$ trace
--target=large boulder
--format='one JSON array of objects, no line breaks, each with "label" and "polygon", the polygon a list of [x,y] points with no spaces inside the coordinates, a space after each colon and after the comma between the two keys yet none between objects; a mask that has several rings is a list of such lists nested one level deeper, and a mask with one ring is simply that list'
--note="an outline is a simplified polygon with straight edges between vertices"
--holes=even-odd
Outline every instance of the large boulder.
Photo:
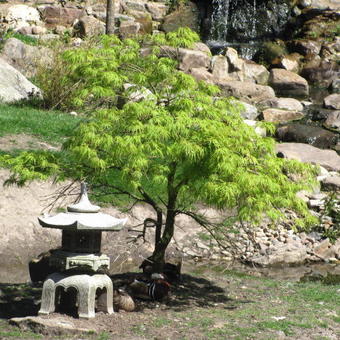
[{"label": "large boulder", "polygon": [[105,24],[101,21],[92,16],[84,16],[79,19],[74,26],[74,31],[75,35],[80,37],[83,38],[87,37],[91,37],[104,34],[105,32]]},{"label": "large boulder", "polygon": [[301,264],[307,259],[307,249],[299,242],[295,242],[293,241],[268,250],[267,254],[254,256],[251,260],[252,263],[262,266],[267,266]]},{"label": "large boulder", "polygon": [[199,32],[200,28],[200,15],[199,10],[196,4],[192,2],[189,2],[185,5],[181,5],[178,9],[164,17],[163,23],[161,27],[163,31],[168,32],[175,31],[181,27],[188,27],[194,31]]},{"label": "large boulder", "polygon": [[225,81],[230,80],[228,73],[229,68],[229,64],[225,56],[221,55],[216,55],[211,58],[211,71],[214,78],[218,81]]},{"label": "large boulder", "polygon": [[52,52],[49,48],[41,46],[33,46],[25,44],[21,41],[15,38],[11,38],[7,40],[3,46],[1,56],[6,61],[20,72],[26,77],[31,78],[36,74],[38,66],[45,65],[49,65],[52,60]]},{"label": "large boulder", "polygon": [[324,106],[327,108],[331,109],[340,110],[340,94],[335,93],[330,95],[325,98],[324,99]]},{"label": "large boulder", "polygon": [[248,81],[252,81],[258,84],[265,85],[268,83],[269,75],[269,71],[262,65],[257,64],[253,62],[247,61],[245,62],[244,63],[244,80]]},{"label": "large boulder", "polygon": [[277,136],[280,141],[289,142],[306,143],[322,149],[328,149],[335,145],[336,145],[338,137],[336,134],[324,129],[319,127],[302,124],[295,123],[284,126],[279,127],[277,130]]},{"label": "large boulder", "polygon": [[192,68],[197,68],[204,67],[208,68],[210,64],[210,57],[204,52],[189,49],[181,48],[179,49],[178,50],[178,55],[180,63],[179,68],[181,70],[185,72],[189,72]]},{"label": "large boulder", "polygon": [[148,11],[151,15],[153,20],[160,21],[164,18],[169,8],[169,6],[164,3],[158,2],[149,2],[149,0],[146,4],[146,7]]},{"label": "large boulder", "polygon": [[76,8],[63,7],[52,5],[43,6],[39,7],[40,12],[43,19],[45,23],[48,28],[54,28],[58,26],[73,26],[74,23],[86,14],[84,10]]},{"label": "large boulder", "polygon": [[269,80],[268,82],[270,86],[272,86],[278,96],[299,97],[306,97],[309,92],[309,88],[308,84],[306,80],[300,76],[292,72],[282,69],[272,69],[270,72]]},{"label": "large boulder", "polygon": [[190,74],[196,79],[199,81],[203,80],[211,84],[213,84],[215,79],[214,78],[213,74],[208,71],[205,67],[200,67],[196,68],[192,68],[190,71]]},{"label": "large boulder", "polygon": [[278,123],[288,122],[290,121],[299,120],[303,118],[304,117],[304,113],[299,111],[286,110],[274,108],[270,108],[268,109],[267,109],[262,112],[264,120],[269,122]]},{"label": "large boulder", "polygon": [[271,87],[262,85],[256,84],[252,82],[232,81],[224,81],[215,83],[220,87],[221,91],[224,96],[233,96],[240,99],[250,103],[257,103],[264,100],[275,97],[274,91]]},{"label": "large boulder", "polygon": [[7,24],[7,27],[14,30],[17,30],[23,27],[34,25],[40,25],[41,23],[40,13],[36,8],[25,5],[16,5],[11,6],[7,9],[7,13],[4,20]]},{"label": "large boulder", "polygon": [[38,88],[29,81],[17,70],[6,62],[4,59],[0,58],[0,97],[3,102],[12,102],[28,98],[32,96],[41,96],[41,92],[39,88]]},{"label": "large boulder", "polygon": [[258,104],[262,107],[267,108],[267,107],[274,108],[289,110],[297,111],[301,111],[303,110],[303,106],[300,101],[297,100],[293,98],[282,98],[284,97],[279,98],[275,97],[276,98],[271,98],[261,102]]},{"label": "large boulder", "polygon": [[337,130],[339,133],[340,131],[340,110],[330,112],[327,118],[325,122],[324,121],[324,126],[327,128]]},{"label": "large boulder", "polygon": [[307,163],[316,164],[321,166],[328,170],[333,171],[340,171],[340,157],[335,151],[331,150],[323,150],[307,144],[299,143],[283,143],[276,145],[276,149],[279,157],[298,160],[302,162]]},{"label": "large boulder", "polygon": [[298,40],[294,40],[289,42],[288,45],[289,49],[304,56],[317,55],[320,53],[321,47],[321,43],[317,41],[313,40],[300,39]]}]

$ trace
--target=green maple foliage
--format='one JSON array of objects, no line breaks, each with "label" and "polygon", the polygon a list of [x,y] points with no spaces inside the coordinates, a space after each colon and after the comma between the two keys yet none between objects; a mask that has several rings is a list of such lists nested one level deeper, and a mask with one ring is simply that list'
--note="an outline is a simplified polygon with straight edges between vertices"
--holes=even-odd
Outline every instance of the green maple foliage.
[{"label": "green maple foliage", "polygon": [[[177,216],[184,214],[190,216],[207,228],[213,236],[223,235],[223,230],[227,230],[227,219],[217,224],[213,224],[195,212],[196,203],[200,203],[220,209],[232,208],[231,219],[259,223],[265,216],[274,220],[285,217],[279,208],[294,209],[307,223],[312,220],[305,203],[297,198],[296,192],[312,183],[312,168],[296,161],[290,161],[276,157],[273,139],[258,136],[253,129],[245,124],[234,101],[218,97],[219,91],[216,87],[200,82],[176,69],[176,63],[170,59],[157,57],[157,53],[152,53],[142,59],[137,52],[139,43],[130,41],[132,52],[118,56],[108,48],[100,54],[111,57],[105,66],[113,73],[97,75],[101,84],[113,84],[113,92],[122,79],[128,79],[135,85],[120,93],[128,98],[132,91],[148,89],[150,95],[138,101],[128,101],[120,108],[113,106],[98,110],[88,117],[87,121],[80,124],[74,134],[64,145],[64,149],[61,153],[42,151],[22,154],[16,157],[4,156],[1,161],[12,169],[12,175],[9,181],[21,184],[34,178],[44,179],[52,175],[61,180],[68,178],[88,181],[100,193],[125,195],[134,200],[151,204],[156,214],[150,219],[155,227],[155,250],[151,258],[158,266],[163,262],[166,249],[173,236]],[[93,80],[93,73],[87,70],[87,61],[81,68],[83,55],[79,53],[71,56],[79,59],[75,68],[76,78],[80,71],[85,82]],[[291,173],[300,173],[300,181],[295,181],[290,178]],[[118,81],[114,74],[120,68],[125,69]],[[101,65],[104,61],[93,58],[89,63]],[[110,97],[117,93],[104,93]],[[137,74],[136,69],[143,70]]]}]

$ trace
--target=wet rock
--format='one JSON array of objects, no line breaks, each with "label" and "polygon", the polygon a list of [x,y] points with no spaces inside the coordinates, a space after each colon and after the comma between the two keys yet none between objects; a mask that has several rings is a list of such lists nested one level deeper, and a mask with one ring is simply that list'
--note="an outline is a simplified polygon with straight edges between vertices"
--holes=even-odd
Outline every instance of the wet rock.
[{"label": "wet rock", "polygon": [[302,119],[304,117],[304,113],[299,111],[284,110],[280,109],[270,108],[272,109],[267,109],[262,112],[265,121],[277,123],[282,122],[280,123],[285,122]]},{"label": "wet rock", "polygon": [[264,107],[278,108],[281,109],[297,111],[301,111],[303,110],[303,106],[300,101],[297,100],[293,98],[276,98],[276,97],[264,101],[259,103],[259,106]]},{"label": "wet rock", "polygon": [[327,108],[331,109],[340,110],[340,94],[335,93],[330,95],[325,98],[324,99],[324,106]]},{"label": "wet rock", "polygon": [[309,92],[308,84],[306,80],[300,76],[292,72],[282,69],[272,69],[270,73],[269,80],[269,85],[272,86],[276,93],[280,96],[303,97],[307,96]]},{"label": "wet rock", "polygon": [[298,53],[304,56],[311,55],[317,55],[320,53],[321,47],[321,43],[317,41],[313,40],[299,39],[300,40],[295,40],[288,42],[288,46],[291,51],[294,52]]},{"label": "wet rock", "polygon": [[282,157],[290,159],[295,159],[305,163],[317,164],[322,166],[326,169],[332,171],[340,171],[340,157],[335,151],[331,150],[323,150],[307,144],[299,143],[284,143],[276,145],[276,149],[279,157]]},{"label": "wet rock", "polygon": [[302,124],[295,123],[293,124],[286,125],[278,128],[276,134],[280,141],[289,142],[306,143],[322,149],[329,149],[337,143],[338,137],[336,134],[321,128]]},{"label": "wet rock", "polygon": [[331,84],[333,80],[338,79],[340,75],[340,66],[336,62],[327,60],[323,60],[315,64],[311,63],[306,64],[304,68],[302,69],[300,74],[311,83],[317,84],[327,87]]},{"label": "wet rock", "polygon": [[218,82],[217,84],[220,88],[223,95],[228,96],[233,96],[240,99],[250,103],[257,103],[264,100],[275,97],[274,91],[271,87],[257,84],[251,82],[233,81],[227,81],[225,82]]}]

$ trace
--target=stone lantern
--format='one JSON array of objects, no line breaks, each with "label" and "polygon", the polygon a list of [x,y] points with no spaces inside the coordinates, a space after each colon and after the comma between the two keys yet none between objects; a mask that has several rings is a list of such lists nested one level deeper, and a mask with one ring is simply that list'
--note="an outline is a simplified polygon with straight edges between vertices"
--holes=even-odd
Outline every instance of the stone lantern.
[{"label": "stone lantern", "polygon": [[62,245],[61,249],[52,253],[50,260],[50,265],[58,269],[59,271],[48,276],[43,286],[41,308],[38,314],[48,314],[54,311],[56,306],[60,304],[62,289],[66,292],[69,290],[75,291],[77,297],[68,303],[75,302],[78,312],[79,317],[90,318],[95,316],[95,306],[96,298],[102,302],[97,304],[97,309],[100,309],[110,314],[113,313],[112,302],[112,295],[113,289],[111,280],[107,275],[100,273],[103,269],[109,269],[110,260],[108,256],[100,252],[101,248],[101,235],[102,231],[120,231],[128,219],[118,219],[106,214],[99,212],[100,207],[91,204],[88,198],[85,183],[81,183],[81,198],[77,204],[69,205],[66,213],[60,213],[54,216],[37,218],[42,227],[49,228],[57,228],[62,230]]}]

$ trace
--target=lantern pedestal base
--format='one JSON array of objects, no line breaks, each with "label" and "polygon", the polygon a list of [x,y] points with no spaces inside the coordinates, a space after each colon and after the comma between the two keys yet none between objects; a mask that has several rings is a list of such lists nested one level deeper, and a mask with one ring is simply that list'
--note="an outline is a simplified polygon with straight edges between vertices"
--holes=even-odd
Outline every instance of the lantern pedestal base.
[{"label": "lantern pedestal base", "polygon": [[[54,312],[56,307],[60,302],[62,292],[67,292],[71,290],[75,292],[76,296],[74,300],[77,302],[79,318],[95,318],[95,307],[100,310],[109,314],[113,314],[113,287],[111,279],[107,275],[101,274],[88,275],[84,274],[80,275],[71,275],[58,273],[54,273],[49,275],[43,285],[42,299],[39,314],[48,314]],[[98,297],[96,306],[96,294]]]}]

